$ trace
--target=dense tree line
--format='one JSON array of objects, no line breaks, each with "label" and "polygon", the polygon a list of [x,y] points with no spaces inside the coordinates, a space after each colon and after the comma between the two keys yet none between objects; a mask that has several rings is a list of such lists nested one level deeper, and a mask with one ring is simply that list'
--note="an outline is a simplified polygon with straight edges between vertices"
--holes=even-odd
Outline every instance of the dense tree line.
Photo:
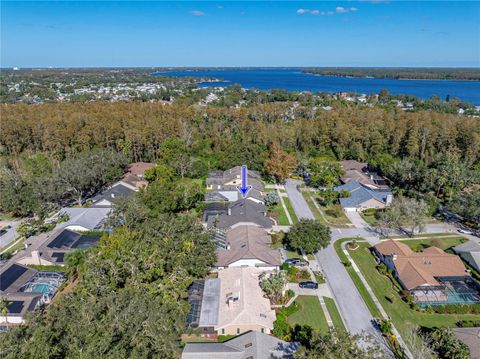
[{"label": "dense tree line", "polygon": [[306,72],[321,75],[330,76],[353,77],[371,77],[380,78],[403,79],[417,79],[440,80],[480,80],[480,70],[476,68],[383,68],[348,68],[336,67],[334,68],[317,68],[303,70]]},{"label": "dense tree line", "polygon": [[[174,215],[170,210],[153,205],[149,200],[153,188],[145,191],[130,201],[121,203],[112,215],[111,224],[121,224],[112,234],[104,237],[97,248],[89,250],[84,257],[69,258],[71,276],[75,272],[77,277],[71,277],[74,290],[63,293],[44,311],[32,313],[25,325],[12,327],[10,331],[1,336],[0,349],[3,358],[72,358],[76,357],[91,358],[177,358],[180,351],[180,335],[185,329],[185,320],[190,308],[186,297],[187,289],[194,279],[204,277],[208,272],[215,258],[213,243],[209,234],[196,221],[195,217],[184,212],[192,204],[178,203]],[[171,185],[174,190],[177,186],[172,181]]]},{"label": "dense tree line", "polygon": [[235,108],[212,106],[202,108],[182,103],[165,106],[158,103],[111,103],[20,105],[2,105],[2,135],[0,139],[0,152],[7,169],[19,172],[23,160],[42,152],[51,160],[60,162],[96,148],[102,148],[123,154],[133,161],[161,161],[172,168],[174,175],[181,177],[202,177],[212,168],[228,168],[242,163],[282,180],[296,163],[299,171],[309,168],[309,160],[316,157],[335,160],[354,159],[369,162],[401,189],[412,192],[428,192],[446,203],[453,200],[462,189],[480,181],[480,127],[477,119],[427,111],[410,113],[394,109],[375,107],[360,107],[339,101],[334,102],[332,112],[314,108],[307,102],[295,107],[290,100]]}]

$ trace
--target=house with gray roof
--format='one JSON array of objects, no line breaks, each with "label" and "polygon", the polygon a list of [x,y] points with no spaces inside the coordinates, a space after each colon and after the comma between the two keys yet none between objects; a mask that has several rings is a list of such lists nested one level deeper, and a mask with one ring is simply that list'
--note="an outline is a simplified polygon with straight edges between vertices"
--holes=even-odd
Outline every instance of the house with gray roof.
[{"label": "house with gray roof", "polygon": [[217,247],[216,251],[217,257],[215,265],[218,269],[229,267],[242,266],[250,266],[261,267],[266,270],[270,270],[277,269],[282,263],[279,249],[271,249],[271,238],[267,231],[260,227],[249,225],[241,225],[226,231],[226,247]]},{"label": "house with gray roof", "polygon": [[65,259],[65,255],[69,252],[76,249],[86,249],[97,244],[101,234],[85,234],[67,229],[63,228],[59,228],[50,232],[44,233],[38,236],[28,238],[25,242],[27,248],[14,257],[19,264],[30,265],[64,265]]},{"label": "house with gray roof", "polygon": [[[206,181],[207,191],[205,197],[205,201],[214,202],[224,202],[222,201],[235,202],[241,198],[236,186],[241,185],[241,166],[237,166],[225,171],[220,171],[218,170],[210,172],[209,176]],[[258,171],[254,171],[248,170],[248,184],[252,187],[247,196],[248,199],[258,203],[263,203],[265,194],[264,190],[264,186]]]},{"label": "house with gray roof", "polygon": [[453,248],[454,251],[464,260],[471,266],[480,272],[480,244],[474,241],[470,240]]},{"label": "house with gray roof", "polygon": [[51,300],[59,286],[64,282],[65,278],[63,273],[55,272],[41,272],[11,261],[0,269],[0,297],[5,298],[7,305],[7,315],[0,315],[0,323],[19,324],[24,322],[23,317],[26,312],[35,310],[46,304],[50,303]]},{"label": "house with gray roof", "polygon": [[71,208],[63,208],[57,213],[56,217],[68,216],[68,220],[57,224],[57,227],[69,229],[73,231],[82,231],[103,230],[106,221],[111,210],[111,207],[91,207],[87,208],[79,207],[75,207]]},{"label": "house with gray roof", "polygon": [[217,215],[209,215],[206,223],[208,228],[214,227],[222,229],[234,228],[240,225],[253,225],[268,229],[272,228],[273,224],[273,220],[267,216],[267,207],[263,204],[248,200],[242,199],[227,206],[227,213],[221,213]]},{"label": "house with gray roof", "polygon": [[263,333],[253,331],[249,331],[236,337],[221,343],[187,343],[182,354],[182,359],[275,359],[286,359],[293,358],[293,354],[298,350],[299,344],[295,342],[287,342]]},{"label": "house with gray roof", "polygon": [[340,204],[345,211],[362,211],[371,208],[383,208],[391,204],[394,196],[390,190],[375,190],[370,188],[355,180],[333,188],[337,192],[341,192],[345,191],[349,192],[349,197],[341,197],[339,200]]},{"label": "house with gray roof", "polygon": [[98,194],[91,199],[92,207],[105,208],[111,208],[114,204],[114,203],[118,198],[127,197],[133,194],[140,189],[135,186],[123,181],[119,181],[108,188],[104,191]]}]

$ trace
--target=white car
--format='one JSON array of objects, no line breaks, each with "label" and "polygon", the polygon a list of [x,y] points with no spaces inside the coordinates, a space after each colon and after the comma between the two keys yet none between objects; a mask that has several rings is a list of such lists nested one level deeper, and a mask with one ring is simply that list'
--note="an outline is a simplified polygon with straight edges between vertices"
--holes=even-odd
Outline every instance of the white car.
[{"label": "white car", "polygon": [[470,230],[458,229],[458,232],[461,233],[470,235],[474,235],[475,234],[471,231]]}]

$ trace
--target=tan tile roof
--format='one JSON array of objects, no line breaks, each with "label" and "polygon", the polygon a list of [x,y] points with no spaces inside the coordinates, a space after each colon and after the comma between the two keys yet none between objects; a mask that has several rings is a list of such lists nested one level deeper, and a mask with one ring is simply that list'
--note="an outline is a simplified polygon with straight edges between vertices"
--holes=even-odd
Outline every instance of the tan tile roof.
[{"label": "tan tile roof", "polygon": [[155,163],[138,162],[134,163],[133,163],[128,166],[128,172],[136,176],[143,176],[146,170],[155,167]]},{"label": "tan tile roof", "polygon": [[376,245],[375,248],[383,255],[389,255],[393,254],[402,255],[409,255],[413,253],[413,250],[407,245],[403,243],[397,241],[391,240],[388,240],[384,241],[380,242],[382,243]]},{"label": "tan tile roof", "polygon": [[345,160],[340,162],[341,166],[346,170],[353,170],[362,171],[366,166],[367,168],[367,163],[359,162],[355,160]]},{"label": "tan tile roof", "polygon": [[227,244],[229,245],[229,249],[217,249],[217,261],[216,265],[220,267],[226,266],[241,259],[257,259],[271,265],[279,266],[281,263],[281,257],[279,251],[271,248],[271,237],[264,229],[256,226],[248,225],[241,225],[229,230],[226,234]]},{"label": "tan tile roof", "polygon": [[416,287],[428,285],[432,286],[441,285],[436,278],[441,277],[461,277],[469,275],[462,261],[458,256],[446,253],[438,247],[430,247],[423,251],[418,253],[414,252],[406,245],[393,240],[388,240],[377,245],[376,248],[380,253],[387,256],[394,254],[393,260],[398,276],[407,289],[412,289]]},{"label": "tan tile roof", "polygon": [[231,267],[219,271],[218,276],[221,282],[218,323],[215,330],[230,326],[257,325],[273,330],[273,323],[276,319],[275,311],[271,309],[270,301],[265,297],[259,284],[260,280],[259,278],[263,270],[255,267]]}]

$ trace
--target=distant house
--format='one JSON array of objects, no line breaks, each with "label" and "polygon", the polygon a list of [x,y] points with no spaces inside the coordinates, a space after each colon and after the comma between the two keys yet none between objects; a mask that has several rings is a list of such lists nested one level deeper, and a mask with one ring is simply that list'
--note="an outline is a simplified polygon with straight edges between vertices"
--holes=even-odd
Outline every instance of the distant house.
[{"label": "distant house", "polygon": [[41,272],[16,263],[11,262],[0,269],[0,298],[5,298],[7,303],[7,307],[8,315],[0,315],[0,323],[20,324],[24,322],[23,317],[26,312],[34,310],[49,303],[59,287],[65,280],[63,273],[55,272]]},{"label": "distant house", "polygon": [[122,182],[137,188],[141,188],[147,186],[148,182],[144,179],[145,171],[152,168],[156,166],[156,163],[137,162],[129,165],[125,174],[120,182]]},{"label": "distant house", "polygon": [[464,304],[471,303],[480,303],[479,286],[470,276],[462,261],[458,256],[446,253],[438,247],[430,247],[419,253],[415,252],[407,245],[398,241],[388,240],[374,246],[374,250],[379,259],[390,269],[403,288],[409,291],[413,296],[416,302],[429,305],[452,303]]},{"label": "distant house", "polygon": [[226,232],[226,246],[217,248],[217,259],[215,266],[220,269],[229,267],[248,266],[260,267],[265,270],[272,270],[278,268],[282,263],[279,251],[271,248],[271,238],[265,229],[256,226],[248,225],[240,225]]},{"label": "distant house", "polygon": [[[241,166],[237,166],[225,171],[211,171],[206,181],[207,189],[205,200],[211,202],[221,202],[225,201],[234,202],[240,199],[239,193],[236,186],[241,185]],[[254,171],[248,170],[248,185],[252,186],[252,187],[248,194],[247,198],[258,203],[263,203],[264,197],[265,196],[263,183],[260,178],[258,171]]]},{"label": "distant house", "polygon": [[250,331],[233,338],[222,343],[217,342],[205,343],[187,343],[182,353],[182,359],[278,359],[288,359],[293,358],[293,354],[299,349],[299,343],[293,342],[287,342],[266,334]]},{"label": "distant house", "polygon": [[92,203],[92,207],[98,207],[109,208],[113,206],[115,201],[119,198],[123,197],[127,197],[133,194],[139,190],[138,188],[133,185],[131,185],[122,181],[119,181],[108,188],[91,199]]},{"label": "distant house", "polygon": [[453,248],[454,251],[459,255],[471,266],[480,272],[480,244],[471,240],[468,241]]},{"label": "distant house", "polygon": [[276,319],[275,311],[271,309],[270,302],[264,295],[259,283],[260,274],[265,270],[255,267],[229,267],[218,272],[218,278],[211,278],[204,281],[195,281],[189,292],[189,301],[191,305],[191,311],[188,316],[187,322],[190,327],[201,329],[202,334],[219,335],[225,335],[240,334],[251,330],[269,334],[273,329],[273,323]]},{"label": "distant house", "polygon": [[376,208],[378,209],[383,208],[391,204],[393,200],[393,195],[390,190],[374,190],[356,181],[351,181],[343,185],[338,186],[333,189],[337,192],[342,192],[346,191],[350,193],[348,197],[341,197],[339,200],[340,204],[345,211],[362,211],[371,208]]},{"label": "distant house", "polygon": [[59,223],[56,227],[68,229],[77,232],[97,230],[103,230],[106,221],[111,210],[111,207],[100,207],[80,208],[74,207],[76,208],[63,208],[57,213],[56,217],[68,216],[69,220]]},{"label": "distant house", "polygon": [[21,264],[28,265],[64,265],[65,255],[72,250],[77,249],[85,249],[96,244],[101,236],[100,234],[94,235],[87,235],[67,229],[60,228],[51,232],[45,233],[35,237],[31,237],[26,240],[27,248],[16,257],[16,261]]},{"label": "distant house", "polygon": [[212,215],[211,210],[207,217],[207,227],[214,227],[222,229],[234,228],[240,225],[255,225],[267,229],[272,228],[273,222],[271,218],[267,217],[267,208],[263,204],[248,200],[240,200],[231,204],[226,207],[226,213],[222,212],[217,215]]},{"label": "distant house", "polygon": [[343,176],[340,179],[343,184],[346,184],[350,182],[355,181],[360,183],[366,187],[375,190],[390,190],[388,184],[384,178],[380,176],[376,173],[368,170],[368,164],[363,162],[359,162],[354,160],[347,160],[339,162],[341,165],[345,172]]}]

